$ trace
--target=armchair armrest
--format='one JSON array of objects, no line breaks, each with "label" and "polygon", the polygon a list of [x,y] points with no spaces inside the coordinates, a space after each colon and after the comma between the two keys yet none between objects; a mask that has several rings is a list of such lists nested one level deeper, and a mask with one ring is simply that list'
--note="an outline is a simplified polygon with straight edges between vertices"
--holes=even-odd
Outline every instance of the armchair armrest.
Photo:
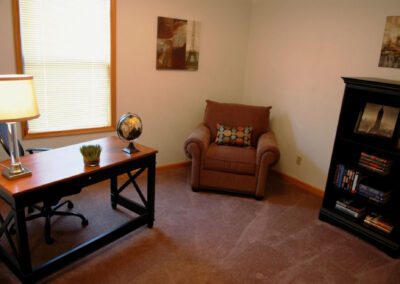
[{"label": "armchair armrest", "polygon": [[41,148],[36,147],[32,147],[34,148],[29,148],[24,150],[27,151],[29,154],[33,154],[34,152],[38,152],[51,150],[51,148],[47,148],[39,147]]},{"label": "armchair armrest", "polygon": [[279,159],[280,155],[280,152],[278,148],[277,143],[274,132],[272,131],[268,131],[260,136],[257,145],[257,150],[256,154],[257,166],[258,164],[259,166],[262,161],[263,156],[268,153],[271,156],[269,163],[271,166],[277,163]]},{"label": "armchair armrest", "polygon": [[184,149],[185,153],[188,158],[192,159],[192,172],[191,177],[192,175],[191,182],[192,188],[195,192],[199,188],[200,184],[200,170],[207,150],[210,143],[211,135],[209,128],[205,124],[201,123],[194,129],[185,141],[184,145]]},{"label": "armchair armrest", "polygon": [[193,154],[192,152],[188,146],[192,143],[196,144],[200,151],[200,153],[205,153],[209,145],[210,141],[211,134],[209,128],[202,123],[201,123],[194,129],[185,141],[184,147],[186,156],[191,159]]}]

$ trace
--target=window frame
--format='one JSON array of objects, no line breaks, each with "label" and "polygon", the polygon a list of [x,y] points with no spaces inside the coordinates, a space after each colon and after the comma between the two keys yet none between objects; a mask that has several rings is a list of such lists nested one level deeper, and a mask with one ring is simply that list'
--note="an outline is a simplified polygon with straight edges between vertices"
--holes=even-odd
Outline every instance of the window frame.
[{"label": "window frame", "polygon": [[[116,0],[110,0],[110,6],[110,56],[110,105],[111,125],[102,127],[70,130],[64,130],[47,132],[33,133],[29,133],[29,124],[25,121],[21,123],[22,139],[29,139],[75,135],[94,133],[115,131],[116,127]],[[16,63],[16,70],[18,74],[23,74],[23,64],[22,45],[21,34],[19,0],[12,0],[14,35],[14,39]]]}]

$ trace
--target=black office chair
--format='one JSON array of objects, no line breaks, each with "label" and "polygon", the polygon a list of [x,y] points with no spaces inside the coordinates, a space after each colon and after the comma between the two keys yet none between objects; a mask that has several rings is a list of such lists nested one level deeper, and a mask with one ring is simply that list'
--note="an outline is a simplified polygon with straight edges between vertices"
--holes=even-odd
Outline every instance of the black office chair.
[{"label": "black office chair", "polygon": [[[57,210],[66,204],[69,210],[73,208],[73,203],[69,200],[64,201],[60,203],[60,201],[63,196],[57,195],[55,192],[55,195],[51,195],[48,199],[44,200],[42,206],[36,205],[28,208],[28,213],[32,213],[26,217],[26,220],[32,220],[40,217],[44,217],[45,219],[44,238],[46,243],[50,244],[54,242],[54,240],[51,236],[51,224],[50,220],[52,216],[56,215],[69,216],[75,216],[80,218],[82,226],[88,226],[88,221],[82,214],[70,212],[62,211]],[[9,140],[8,138],[9,134],[7,124],[3,123],[0,123],[0,143],[8,155],[10,155],[9,144]],[[18,147],[20,156],[25,156],[25,151],[31,154],[38,151],[44,151],[51,150],[48,148],[31,148],[24,150],[19,140],[18,143]],[[80,192],[82,188],[79,188],[72,192],[72,194],[76,194]],[[39,211],[38,213],[33,213],[35,209]],[[15,230],[12,226],[11,231]]]}]

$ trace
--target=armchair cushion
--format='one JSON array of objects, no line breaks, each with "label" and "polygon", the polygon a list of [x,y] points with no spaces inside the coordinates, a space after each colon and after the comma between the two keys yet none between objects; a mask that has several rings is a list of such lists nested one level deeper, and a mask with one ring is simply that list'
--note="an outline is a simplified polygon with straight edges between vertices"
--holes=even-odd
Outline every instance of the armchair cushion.
[{"label": "armchair cushion", "polygon": [[204,169],[209,170],[232,173],[246,175],[254,175],[256,168],[255,160],[256,156],[256,149],[252,147],[235,147],[223,145],[218,145],[214,143],[211,143],[207,151],[204,164]]},{"label": "armchair cushion", "polygon": [[217,134],[215,142],[216,144],[220,145],[245,146],[251,146],[251,142],[252,128],[251,126],[228,126],[223,124],[217,123]]}]

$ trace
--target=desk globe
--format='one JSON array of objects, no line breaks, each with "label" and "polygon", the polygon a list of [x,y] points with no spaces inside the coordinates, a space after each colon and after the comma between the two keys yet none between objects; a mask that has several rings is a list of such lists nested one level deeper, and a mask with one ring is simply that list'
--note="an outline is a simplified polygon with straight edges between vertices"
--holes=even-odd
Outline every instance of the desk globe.
[{"label": "desk globe", "polygon": [[130,144],[125,148],[121,150],[125,152],[131,154],[139,151],[134,145],[133,141],[141,135],[143,126],[140,118],[138,115],[128,112],[120,117],[117,126],[117,133],[120,139],[127,141]]}]

